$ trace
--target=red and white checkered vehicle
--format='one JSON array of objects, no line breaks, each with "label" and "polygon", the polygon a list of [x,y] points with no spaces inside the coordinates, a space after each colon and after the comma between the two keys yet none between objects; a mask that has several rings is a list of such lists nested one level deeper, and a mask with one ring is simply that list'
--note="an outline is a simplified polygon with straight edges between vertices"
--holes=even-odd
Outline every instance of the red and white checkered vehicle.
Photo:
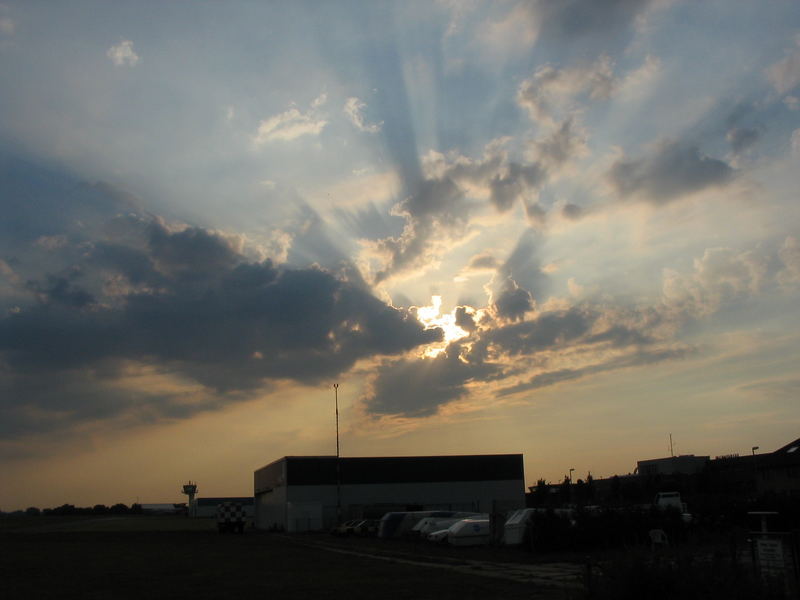
[{"label": "red and white checkered vehicle", "polygon": [[216,514],[218,529],[219,533],[243,533],[245,525],[245,509],[241,504],[233,502],[223,502],[217,506]]}]

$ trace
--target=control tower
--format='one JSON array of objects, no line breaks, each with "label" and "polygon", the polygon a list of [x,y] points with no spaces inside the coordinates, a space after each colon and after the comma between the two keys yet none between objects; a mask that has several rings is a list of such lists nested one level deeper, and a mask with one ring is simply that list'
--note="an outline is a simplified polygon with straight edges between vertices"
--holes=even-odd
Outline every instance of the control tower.
[{"label": "control tower", "polygon": [[196,509],[195,496],[197,492],[197,486],[196,482],[191,482],[191,479],[188,483],[183,485],[182,489],[182,493],[188,496],[188,509],[187,513],[190,518],[196,516]]}]

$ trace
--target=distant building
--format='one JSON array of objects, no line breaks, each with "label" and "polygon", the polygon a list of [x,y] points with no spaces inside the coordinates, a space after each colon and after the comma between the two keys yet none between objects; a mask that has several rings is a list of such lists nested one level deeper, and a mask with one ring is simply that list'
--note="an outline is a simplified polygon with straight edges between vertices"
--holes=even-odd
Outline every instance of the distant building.
[{"label": "distant building", "polygon": [[185,503],[143,503],[139,505],[143,514],[160,515],[186,515],[187,511],[187,507]]},{"label": "distant building", "polygon": [[669,475],[679,474],[692,475],[697,474],[703,471],[711,458],[708,456],[697,456],[689,454],[655,459],[641,460],[637,462],[637,473],[642,476]]},{"label": "distant building", "polygon": [[197,498],[195,501],[195,511],[193,516],[198,517],[215,517],[217,506],[224,502],[228,502],[237,503],[243,506],[247,517],[253,518],[254,514],[254,497],[212,497],[210,498]]},{"label": "distant building", "polygon": [[752,497],[767,493],[796,496],[800,497],[800,438],[770,453],[726,456],[710,461],[706,472],[710,490],[730,496]]},{"label": "distant building", "polygon": [[449,510],[487,512],[497,509],[522,508],[525,502],[523,455],[519,454],[502,455],[429,456],[409,457],[350,457],[338,459],[334,456],[294,456],[284,457],[254,472],[255,524],[258,528],[291,531],[321,530],[332,527],[339,518],[343,519],[372,516],[377,517],[392,510]]},{"label": "distant building", "polygon": [[754,456],[754,466],[758,474],[757,489],[760,494],[769,492],[785,494],[800,497],[800,437],[798,439],[777,450],[770,454]]}]

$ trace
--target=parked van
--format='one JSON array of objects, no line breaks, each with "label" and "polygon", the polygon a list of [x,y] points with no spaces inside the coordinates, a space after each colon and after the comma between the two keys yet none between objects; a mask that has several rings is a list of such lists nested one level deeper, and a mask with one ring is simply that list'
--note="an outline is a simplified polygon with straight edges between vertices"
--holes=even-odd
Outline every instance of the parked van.
[{"label": "parked van", "polygon": [[448,530],[448,534],[447,539],[449,544],[453,546],[467,546],[486,545],[490,543],[491,537],[490,519],[467,518],[459,521],[451,526]]}]

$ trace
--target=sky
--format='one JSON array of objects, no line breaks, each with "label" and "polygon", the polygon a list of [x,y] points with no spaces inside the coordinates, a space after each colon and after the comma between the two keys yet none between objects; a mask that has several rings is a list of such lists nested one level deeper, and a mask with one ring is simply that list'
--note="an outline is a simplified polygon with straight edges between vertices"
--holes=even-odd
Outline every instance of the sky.
[{"label": "sky", "polygon": [[638,460],[668,456],[671,433],[676,453],[712,456],[774,450],[800,436],[800,4],[794,1],[650,0],[175,2],[2,2],[0,15],[0,510],[49,505],[181,501],[180,484],[197,480],[200,496],[250,495],[253,470],[286,455],[335,454],[334,383],[338,383],[341,452],[347,456],[524,453],[526,482],[629,473]]}]

